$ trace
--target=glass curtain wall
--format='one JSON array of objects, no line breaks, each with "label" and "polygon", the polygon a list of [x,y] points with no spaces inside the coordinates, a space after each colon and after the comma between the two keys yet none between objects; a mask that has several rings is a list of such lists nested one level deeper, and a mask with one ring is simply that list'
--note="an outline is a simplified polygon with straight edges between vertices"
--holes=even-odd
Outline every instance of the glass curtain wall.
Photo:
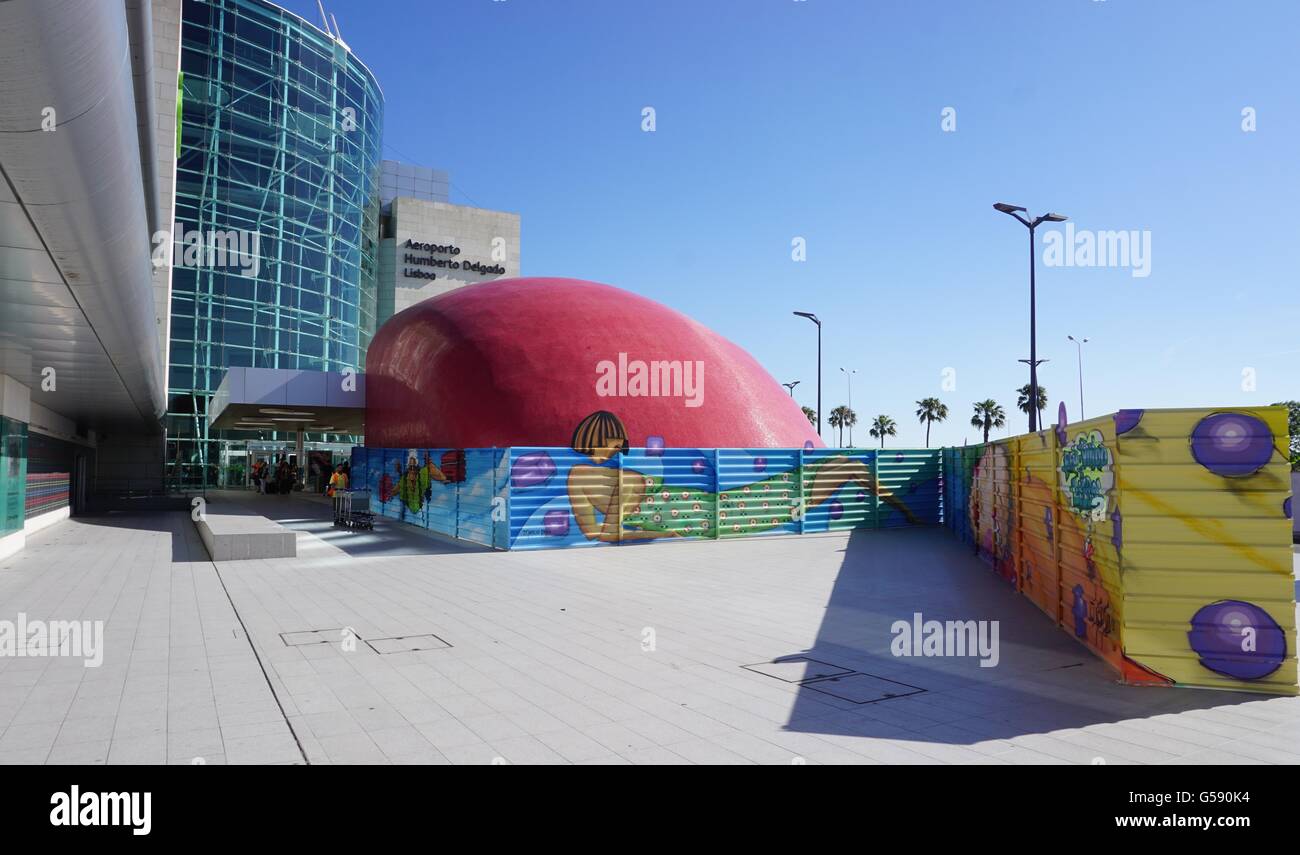
[{"label": "glass curtain wall", "polygon": [[[235,366],[322,370],[364,369],[364,353],[375,331],[378,194],[383,98],[377,82],[368,69],[341,44],[293,14],[260,0],[186,0],[182,8],[182,99],[178,162],[167,429],[168,481],[175,486],[217,486],[242,480],[233,462],[249,440],[293,442],[292,432],[208,431],[207,406],[226,369]],[[349,444],[355,437],[312,434],[308,441]]]}]

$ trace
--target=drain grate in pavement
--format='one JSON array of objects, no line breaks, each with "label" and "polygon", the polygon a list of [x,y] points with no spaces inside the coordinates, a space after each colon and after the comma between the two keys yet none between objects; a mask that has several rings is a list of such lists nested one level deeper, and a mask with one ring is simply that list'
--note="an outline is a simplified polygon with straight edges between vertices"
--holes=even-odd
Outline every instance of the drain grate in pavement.
[{"label": "drain grate in pavement", "polygon": [[343,628],[288,632],[283,632],[279,634],[286,646],[298,646],[314,644],[341,642]]},{"label": "drain grate in pavement", "polygon": [[377,654],[388,654],[445,649],[450,648],[450,644],[434,634],[417,635],[367,640],[366,642]]},{"label": "drain grate in pavement", "polygon": [[849,669],[803,656],[789,656],[763,663],[740,666],[745,669],[791,683],[801,683],[854,673]]},{"label": "drain grate in pavement", "polygon": [[805,688],[858,704],[862,704],[922,693],[925,689],[864,673],[853,673],[849,675],[802,683]]}]

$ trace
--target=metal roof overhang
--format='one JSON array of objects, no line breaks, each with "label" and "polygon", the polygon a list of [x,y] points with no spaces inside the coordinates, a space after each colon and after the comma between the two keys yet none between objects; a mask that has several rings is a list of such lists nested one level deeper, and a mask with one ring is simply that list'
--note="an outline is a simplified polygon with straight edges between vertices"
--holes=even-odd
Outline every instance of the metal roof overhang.
[{"label": "metal roof overhang", "polygon": [[365,406],[365,378],[363,374],[347,375],[343,373],[261,368],[231,367],[218,387],[209,407],[208,425],[213,430],[294,431],[353,434],[364,434]]},{"label": "metal roof overhang", "polygon": [[130,25],[125,4],[45,0],[29,3],[0,2],[0,371],[30,387],[33,401],[89,427],[124,425],[157,433],[165,406],[165,373],[153,286],[151,221],[158,213],[143,172],[154,169],[155,157],[142,140],[137,121],[138,87],[154,85],[148,70],[133,62]]}]

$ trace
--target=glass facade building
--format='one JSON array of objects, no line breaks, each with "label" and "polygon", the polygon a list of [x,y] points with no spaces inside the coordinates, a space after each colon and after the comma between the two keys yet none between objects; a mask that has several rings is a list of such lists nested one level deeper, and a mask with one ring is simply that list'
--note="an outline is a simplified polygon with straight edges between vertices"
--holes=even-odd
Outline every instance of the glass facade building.
[{"label": "glass facade building", "polygon": [[[323,371],[363,370],[365,351],[375,331],[380,168],[383,95],[373,74],[339,41],[293,14],[261,0],[187,0],[182,5],[181,96],[176,183],[176,242],[174,250],[166,430],[169,481],[184,485],[243,483],[248,444],[263,448],[294,442],[292,432],[208,431],[206,406],[228,367],[242,366]],[[307,436],[310,448],[332,443],[351,445],[352,436]],[[223,258],[209,249],[229,246],[234,254]]]}]

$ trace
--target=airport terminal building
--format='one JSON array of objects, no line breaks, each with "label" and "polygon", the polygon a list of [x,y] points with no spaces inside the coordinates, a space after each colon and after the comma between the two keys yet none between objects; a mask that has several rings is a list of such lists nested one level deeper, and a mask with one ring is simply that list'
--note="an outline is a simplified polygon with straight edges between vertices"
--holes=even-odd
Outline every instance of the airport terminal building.
[{"label": "airport terminal building", "polygon": [[41,518],[54,521],[100,494],[243,485],[252,459],[306,451],[343,455],[358,439],[359,423],[331,424],[314,413],[269,407],[231,424],[214,424],[210,404],[231,368],[360,374],[376,327],[395,312],[454,287],[519,274],[519,216],[451,203],[448,173],[383,159],[384,98],[381,83],[327,22],[317,26],[265,0],[107,0],[73,16],[60,3],[0,4],[0,39],[7,44],[52,42],[69,46],[62,52],[0,50],[0,303],[0,534],[11,546]]}]

